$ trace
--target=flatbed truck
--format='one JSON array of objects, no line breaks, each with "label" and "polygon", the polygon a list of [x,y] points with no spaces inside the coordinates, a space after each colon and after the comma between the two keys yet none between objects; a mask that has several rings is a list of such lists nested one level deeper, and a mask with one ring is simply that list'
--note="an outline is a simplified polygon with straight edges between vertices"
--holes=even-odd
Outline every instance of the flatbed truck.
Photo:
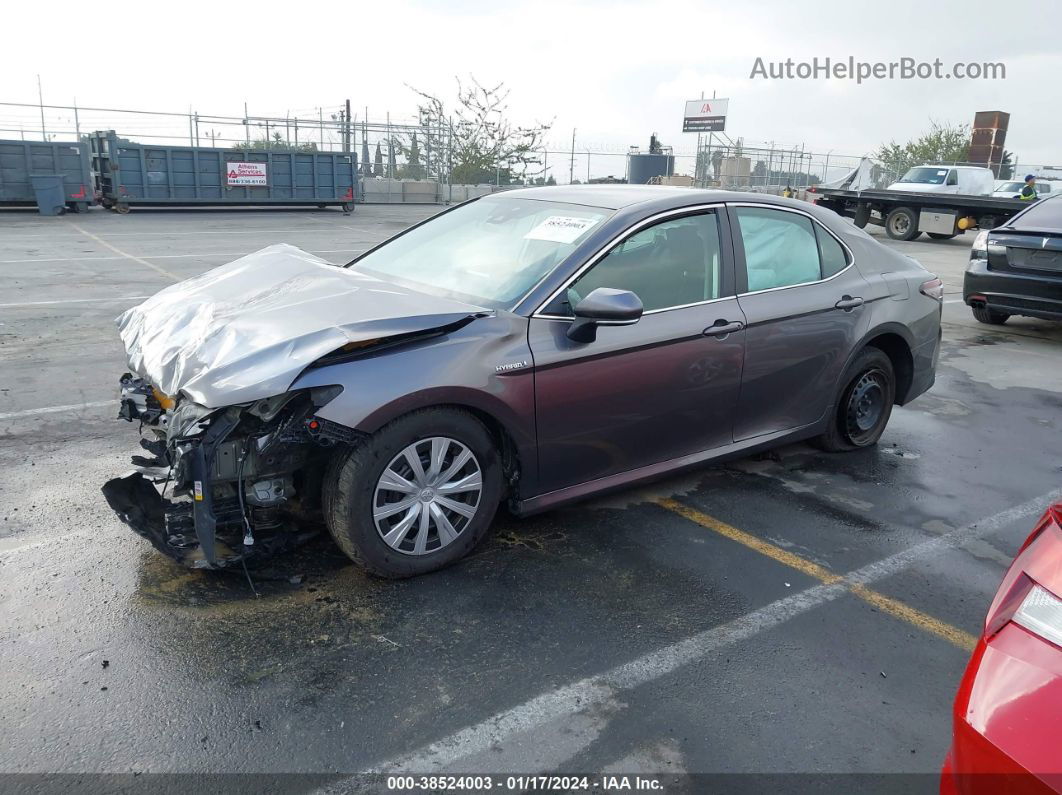
[{"label": "flatbed truck", "polygon": [[953,194],[907,192],[884,190],[857,190],[812,187],[807,190],[807,199],[852,219],[857,227],[864,228],[868,223],[883,226],[889,238],[900,240],[914,240],[924,232],[933,240],[946,240],[973,229],[989,229],[999,226],[1030,204],[1019,199]]}]

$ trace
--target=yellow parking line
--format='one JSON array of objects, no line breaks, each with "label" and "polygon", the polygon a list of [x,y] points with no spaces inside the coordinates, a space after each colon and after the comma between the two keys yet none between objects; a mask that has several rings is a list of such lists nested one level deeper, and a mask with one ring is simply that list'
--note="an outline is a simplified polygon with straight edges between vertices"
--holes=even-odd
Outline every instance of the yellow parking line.
[{"label": "yellow parking line", "polygon": [[970,634],[891,597],[886,596],[861,584],[845,582],[844,578],[813,562],[723,522],[671,498],[662,498],[655,501],[660,506],[742,545],[826,584],[844,583],[849,591],[881,611],[900,619],[922,630],[936,635],[965,650],[973,650],[977,639]]},{"label": "yellow parking line", "polygon": [[656,501],[663,507],[715,532],[824,583],[831,584],[841,581],[842,578],[821,566],[736,528],[670,498],[663,498]]},{"label": "yellow parking line", "polygon": [[854,594],[882,611],[901,619],[922,630],[938,636],[958,647],[971,652],[978,641],[973,635],[893,598],[880,593],[860,584],[851,584],[848,589]]}]

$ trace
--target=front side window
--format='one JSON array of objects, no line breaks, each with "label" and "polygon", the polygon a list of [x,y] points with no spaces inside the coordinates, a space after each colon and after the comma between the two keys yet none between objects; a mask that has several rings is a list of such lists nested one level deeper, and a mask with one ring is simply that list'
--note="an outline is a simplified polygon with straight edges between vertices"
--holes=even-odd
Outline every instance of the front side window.
[{"label": "front side window", "polygon": [[946,184],[949,186],[958,186],[958,172],[954,170],[949,171]]},{"label": "front side window", "polygon": [[443,214],[354,260],[348,267],[416,289],[450,295],[481,305],[503,308],[513,305],[549,272],[565,259],[586,236],[613,212],[607,209],[564,203],[498,196],[473,201]]},{"label": "front side window", "polygon": [[638,231],[611,249],[609,253],[570,286],[567,298],[570,308],[596,288],[605,287],[632,291],[641,299],[645,311],[659,310],[711,300],[720,297],[721,256],[717,213],[709,212],[662,222]]}]

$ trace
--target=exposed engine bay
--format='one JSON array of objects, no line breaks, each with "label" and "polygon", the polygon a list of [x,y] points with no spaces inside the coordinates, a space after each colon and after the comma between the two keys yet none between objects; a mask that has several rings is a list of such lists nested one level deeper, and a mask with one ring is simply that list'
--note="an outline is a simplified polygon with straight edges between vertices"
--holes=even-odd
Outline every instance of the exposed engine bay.
[{"label": "exposed engine bay", "polygon": [[171,399],[142,378],[126,373],[120,378],[121,396],[119,418],[138,423],[142,434],[140,445],[149,455],[133,455],[134,473],[108,481],[103,487],[105,498],[126,524],[169,557],[193,568],[223,568],[242,561],[266,558],[291,549],[315,534],[313,520],[320,512],[321,477],[330,455],[330,447],[355,441],[358,432],[313,415],[317,409],[336,396],[342,387],[318,387],[219,409],[209,409],[184,398]]}]

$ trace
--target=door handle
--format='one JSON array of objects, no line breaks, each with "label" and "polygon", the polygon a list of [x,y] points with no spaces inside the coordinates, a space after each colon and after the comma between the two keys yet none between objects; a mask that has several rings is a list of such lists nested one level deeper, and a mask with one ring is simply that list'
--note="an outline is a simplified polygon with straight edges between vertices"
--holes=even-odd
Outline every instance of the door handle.
[{"label": "door handle", "polygon": [[742,330],[744,328],[744,324],[740,322],[728,322],[724,320],[720,320],[703,331],[704,336],[709,336],[722,338],[727,336],[732,333]]},{"label": "door handle", "polygon": [[863,305],[865,301],[860,297],[854,297],[845,295],[834,304],[835,308],[841,309],[845,311],[850,311]]}]

